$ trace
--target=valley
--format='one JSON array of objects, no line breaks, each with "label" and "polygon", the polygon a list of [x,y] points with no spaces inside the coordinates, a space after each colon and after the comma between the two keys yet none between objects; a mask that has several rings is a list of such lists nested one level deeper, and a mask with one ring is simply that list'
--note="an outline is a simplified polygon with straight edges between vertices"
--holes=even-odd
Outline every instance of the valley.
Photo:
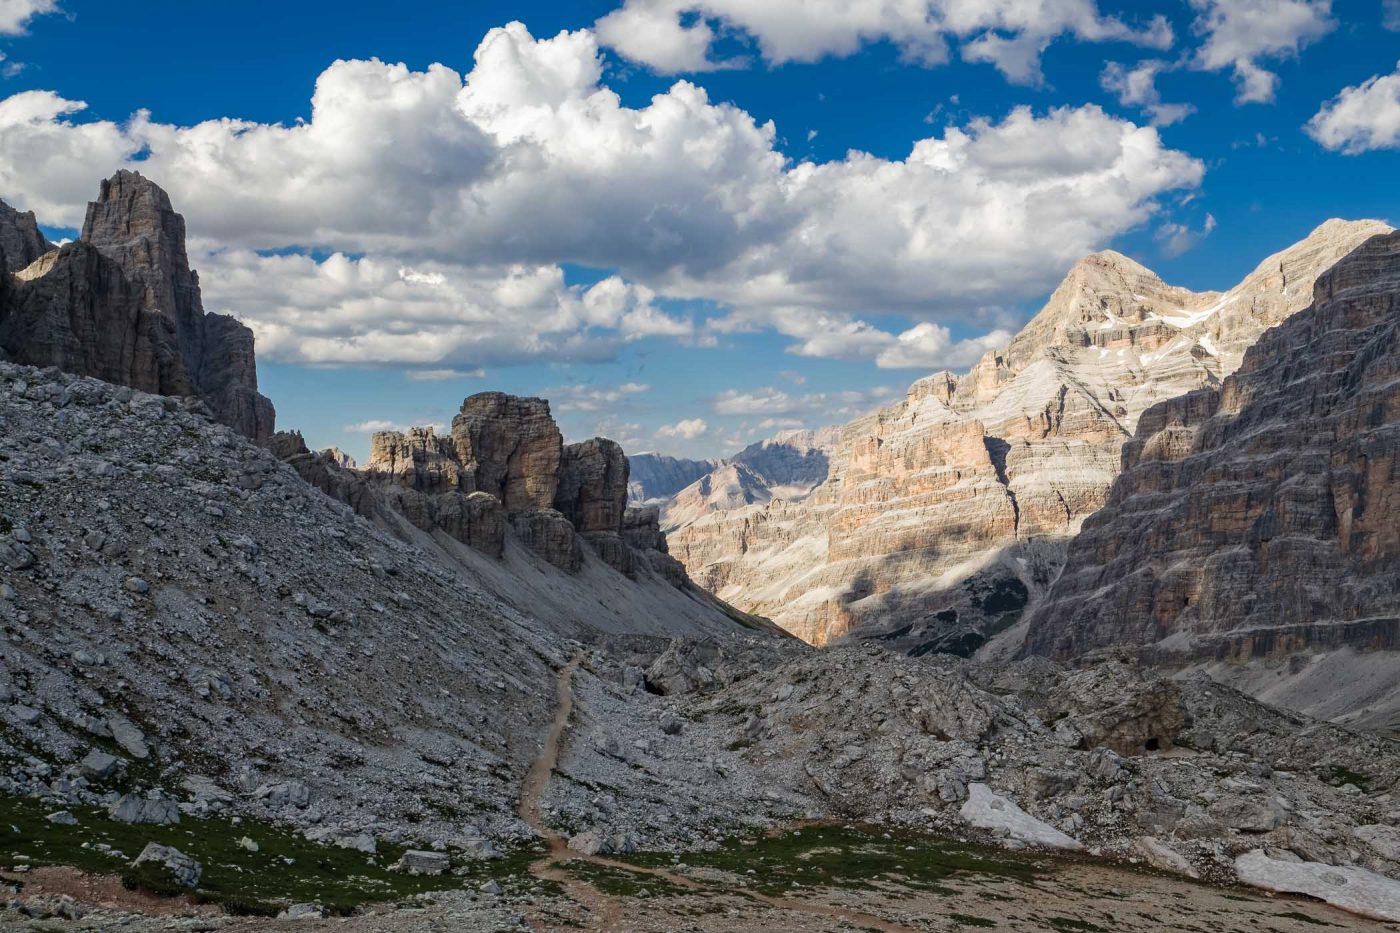
[{"label": "valley", "polygon": [[467,396],[448,426],[377,430],[363,465],[276,426],[238,322],[204,312],[180,216],[154,181],[123,171],[101,185],[81,238],[54,248],[21,213],[0,211],[0,244],[21,244],[0,296],[0,847],[1,927],[256,930],[294,920],[310,929],[1142,930],[1380,928],[1400,922],[1400,744],[1395,740],[1396,466],[1400,235],[1374,222],[1330,222],[1223,295],[1173,289],[1121,254],[1084,259],[1022,334],[963,376],[926,376],[899,402],[838,429],[783,433],[719,463],[635,456],[605,437],[566,443],[549,400],[486,390]]}]

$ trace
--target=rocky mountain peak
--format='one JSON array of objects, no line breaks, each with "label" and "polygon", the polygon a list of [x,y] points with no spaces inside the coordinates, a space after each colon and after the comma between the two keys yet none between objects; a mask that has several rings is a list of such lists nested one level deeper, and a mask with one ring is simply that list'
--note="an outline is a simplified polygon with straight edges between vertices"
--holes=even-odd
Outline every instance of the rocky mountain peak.
[{"label": "rocky mountain peak", "polygon": [[81,237],[118,264],[132,281],[144,288],[146,307],[175,319],[183,346],[197,341],[198,319],[203,317],[197,277],[190,268],[185,243],[186,236],[184,220],[173,208],[166,191],[137,172],[122,170],[101,183],[98,200],[89,203]]},{"label": "rocky mountain peak", "polygon": [[[1313,306],[1285,320],[1246,351],[1242,366],[1219,386],[1166,400],[1144,414],[1104,508],[1091,517],[1070,546],[1066,566],[1030,620],[1025,650],[1064,658],[1127,645],[1170,663],[1228,659],[1227,678],[1249,677],[1248,663],[1308,650],[1393,648],[1400,640],[1400,540],[1393,517],[1400,504],[1400,270],[1400,232],[1374,234],[1316,279]],[[1273,693],[1318,705],[1321,695],[1371,716],[1395,718],[1394,680],[1359,703],[1347,666],[1362,668],[1364,659],[1327,664],[1330,673],[1309,683],[1305,667],[1269,674]],[[1328,239],[1309,248],[1335,249],[1333,235],[1377,228],[1331,226]],[[1302,250],[1287,250],[1273,268],[1289,268]]]},{"label": "rocky mountain peak", "polygon": [[513,396],[500,392],[485,392],[466,398],[452,424],[452,439],[460,462],[472,465],[478,490],[496,496],[510,512],[553,508],[563,447],[562,435],[551,414],[548,400]]},{"label": "rocky mountain peak", "polygon": [[4,272],[17,273],[54,249],[39,230],[35,215],[31,212],[21,212],[0,201],[0,266]]},{"label": "rocky mountain peak", "polygon": [[963,377],[937,373],[913,383],[905,399],[844,426],[842,442],[832,452],[829,479],[800,501],[761,500],[711,491],[703,510],[678,496],[663,513],[672,532],[669,546],[693,577],[742,609],[767,616],[818,645],[852,634],[902,632],[896,643],[913,651],[972,650],[984,633],[1007,628],[1056,576],[1066,543],[1105,501],[1142,414],[1166,399],[1217,387],[1239,368],[1243,352],[1266,331],[1309,305],[1315,283],[1341,281],[1323,272],[1387,226],[1372,221],[1324,223],[1306,239],[1274,255],[1228,292],[1195,292],[1168,284],[1144,266],[1114,251],[1097,253],[1077,263],[1039,312],[1004,350],[990,352]]},{"label": "rocky mountain peak", "polygon": [[39,234],[32,216],[0,208],[0,245],[8,272],[17,272],[0,291],[0,348],[18,362],[50,366],[160,394],[200,397],[216,418],[256,441],[265,441],[274,431],[275,412],[270,401],[258,393],[253,333],[231,317],[204,313],[197,274],[189,267],[183,218],[174,211],[166,191],[139,173],[123,170],[102,183],[98,199],[90,203],[80,239],[54,252]]}]

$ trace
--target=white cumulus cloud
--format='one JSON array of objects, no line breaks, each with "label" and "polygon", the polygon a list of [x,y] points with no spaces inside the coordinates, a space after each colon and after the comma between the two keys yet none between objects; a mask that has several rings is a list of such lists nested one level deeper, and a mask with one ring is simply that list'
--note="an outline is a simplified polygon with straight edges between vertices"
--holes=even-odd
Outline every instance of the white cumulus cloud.
[{"label": "white cumulus cloud", "polygon": [[1107,63],[1100,76],[1100,84],[1107,91],[1116,95],[1121,104],[1142,109],[1147,114],[1154,125],[1165,126],[1177,123],[1194,113],[1194,105],[1183,103],[1163,103],[1156,83],[1158,75],[1175,67],[1163,60],[1144,60],[1131,67],[1115,62]]},{"label": "white cumulus cloud", "polygon": [[1008,344],[1012,336],[1009,331],[995,330],[976,338],[954,341],[948,328],[929,322],[922,322],[897,336],[876,358],[877,365],[882,368],[951,369],[968,369],[989,351],[1001,349]]},{"label": "white cumulus cloud", "polygon": [[1371,150],[1400,148],[1400,63],[1395,71],[1387,75],[1376,75],[1356,86],[1346,88],[1322,106],[1305,127],[1308,134],[1327,149],[1356,155]]},{"label": "white cumulus cloud", "polygon": [[706,434],[709,428],[706,422],[699,418],[681,420],[675,424],[665,425],[656,431],[657,438],[679,438],[687,440],[695,440]]},{"label": "white cumulus cloud", "polygon": [[1260,62],[1296,57],[1303,48],[1331,32],[1337,25],[1331,14],[1331,0],[1190,0],[1191,7],[1199,13],[1192,29],[1204,39],[1194,57],[1193,67],[1209,71],[1232,70],[1237,89],[1236,103],[1271,102],[1274,98],[1279,80],[1277,75],[1263,66]]},{"label": "white cumulus cloud", "polygon": [[57,0],[0,0],[0,35],[21,35],[25,33],[30,22],[37,16],[57,12],[58,8]]},{"label": "white cumulus cloud", "polygon": [[[1164,145],[1157,132],[1087,105],[976,118],[914,143],[903,160],[856,152],[826,163],[791,161],[776,148],[776,128],[682,80],[639,107],[627,107],[604,82],[598,39],[587,29],[539,39],[515,22],[486,34],[465,77],[439,64],[422,71],[374,60],[335,62],[318,77],[309,121],[288,126],[221,118],[189,127],[158,123],[142,111],[122,123],[87,118],[82,102],[37,90],[0,100],[0,192],[53,226],[78,226],[98,180],[120,166],[138,169],[166,187],[196,235],[207,305],[249,320],[269,357],[292,362],[386,364],[429,370],[467,370],[535,359],[610,359],[626,342],[655,337],[703,345],[722,332],[769,327],[795,338],[794,353],[876,358],[899,338],[860,322],[856,313],[890,313],[919,322],[961,317],[966,309],[1021,301],[1048,290],[1075,260],[1158,216],[1162,194],[1199,185],[1203,163]],[[1019,28],[1009,6],[987,19],[950,0],[937,13],[956,33]],[[664,309],[665,299],[708,299],[726,308],[725,320],[702,324]],[[1118,31],[1086,3],[1054,4],[1087,35]],[[617,272],[591,287],[565,284],[566,262]]]},{"label": "white cumulus cloud", "polygon": [[717,57],[713,46],[720,37],[737,33],[752,40],[764,61],[772,65],[850,55],[869,42],[889,41],[898,47],[904,59],[932,66],[948,60],[950,42],[959,42],[964,60],[990,62],[1011,80],[1027,84],[1040,81],[1040,55],[1052,41],[1064,35],[1090,42],[1116,40],[1167,49],[1174,39],[1165,18],[1157,15],[1136,25],[1100,12],[1095,0],[1055,0],[1046,3],[1021,0],[763,0],[626,0],[622,7],[599,20],[595,27],[601,40],[627,58],[665,73],[698,72],[747,65],[745,56]]},{"label": "white cumulus cloud", "polygon": [[591,412],[613,410],[630,397],[645,394],[651,390],[650,385],[639,383],[626,383],[621,385],[613,386],[578,385],[563,386],[550,389],[546,393],[555,409],[562,412]]}]

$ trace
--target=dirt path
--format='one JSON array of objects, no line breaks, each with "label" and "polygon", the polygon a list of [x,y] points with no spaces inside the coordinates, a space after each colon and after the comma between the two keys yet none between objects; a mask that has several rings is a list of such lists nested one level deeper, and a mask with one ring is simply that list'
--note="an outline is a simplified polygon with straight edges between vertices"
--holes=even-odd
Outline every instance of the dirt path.
[{"label": "dirt path", "polygon": [[661,869],[639,866],[594,855],[585,855],[569,849],[565,837],[547,824],[542,815],[542,800],[550,779],[557,767],[573,708],[573,678],[584,657],[580,651],[560,670],[556,684],[556,711],[541,751],[528,772],[523,784],[518,812],[520,818],[544,839],[549,847],[548,853],[530,866],[531,873],[539,878],[560,884],[569,898],[583,905],[589,913],[592,929],[616,930],[624,909],[624,900],[604,894],[563,867],[568,862],[582,862],[655,877],[672,885],[700,894],[723,894],[746,898],[775,909],[845,922],[861,928],[891,933],[914,933],[912,928],[855,910],[766,895],[740,888],[718,890],[687,877]]}]

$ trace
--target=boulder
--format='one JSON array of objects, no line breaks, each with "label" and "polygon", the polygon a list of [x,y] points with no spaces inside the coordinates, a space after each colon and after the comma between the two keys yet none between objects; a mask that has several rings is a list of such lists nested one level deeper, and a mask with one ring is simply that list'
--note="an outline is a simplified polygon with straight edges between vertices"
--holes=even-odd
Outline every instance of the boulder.
[{"label": "boulder", "polygon": [[108,715],[107,724],[111,731],[113,739],[130,755],[139,760],[143,760],[149,757],[150,750],[143,732],[133,723],[124,717],[117,715]]},{"label": "boulder", "polygon": [[414,875],[441,875],[450,869],[450,860],[447,854],[439,852],[419,850],[407,850],[392,867],[393,870]]},{"label": "boulder", "polygon": [[177,802],[165,796],[157,790],[146,796],[130,793],[123,795],[110,805],[108,812],[110,817],[117,822],[136,824],[172,825],[180,822],[180,811]]},{"label": "boulder", "polygon": [[1285,822],[1286,814],[1273,800],[1260,797],[1243,797],[1227,796],[1213,803],[1208,810],[1210,816],[1225,827],[1247,833],[1266,833],[1278,828]]},{"label": "boulder", "polygon": [[95,749],[90,751],[78,764],[78,768],[81,774],[91,780],[103,780],[111,776],[120,767],[120,760],[113,756]]},{"label": "boulder", "polygon": [[595,830],[589,830],[571,836],[567,841],[567,847],[571,850],[587,856],[591,856],[610,853],[613,851],[611,841],[601,833]]},{"label": "boulder", "polygon": [[959,811],[960,816],[970,825],[1025,844],[1057,849],[1079,850],[1084,847],[1073,838],[1028,814],[1008,798],[997,794],[985,783],[973,783],[968,786],[968,798]]},{"label": "boulder", "polygon": [[177,849],[152,842],[148,843],[132,863],[133,866],[154,865],[164,869],[176,883],[189,888],[197,888],[202,874],[202,866],[199,862]]}]

